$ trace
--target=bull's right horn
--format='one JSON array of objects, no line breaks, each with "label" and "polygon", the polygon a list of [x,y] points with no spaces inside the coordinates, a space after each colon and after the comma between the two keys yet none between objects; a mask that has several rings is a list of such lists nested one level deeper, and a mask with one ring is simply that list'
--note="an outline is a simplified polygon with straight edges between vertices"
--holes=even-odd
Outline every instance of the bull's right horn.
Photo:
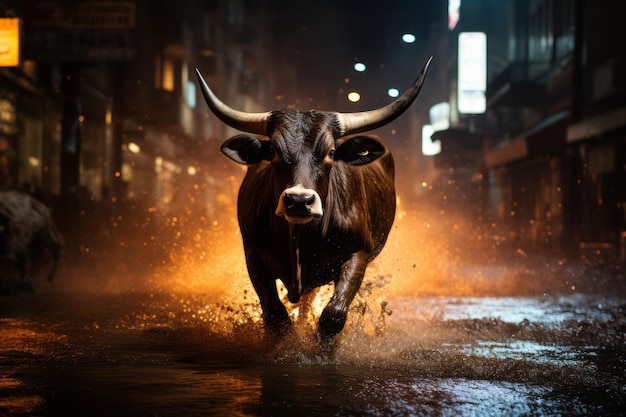
[{"label": "bull's right horn", "polygon": [[337,113],[337,118],[340,125],[340,136],[344,136],[367,131],[372,130],[385,125],[399,116],[411,105],[418,95],[423,84],[429,66],[433,57],[431,56],[417,78],[409,89],[408,89],[397,99],[391,103],[381,108],[373,110],[353,113]]},{"label": "bull's right horn", "polygon": [[261,113],[250,113],[236,110],[228,106],[221,101],[217,97],[208,86],[197,67],[196,70],[197,75],[204,99],[211,110],[222,122],[234,128],[245,132],[262,135],[267,135],[267,122],[271,112]]}]

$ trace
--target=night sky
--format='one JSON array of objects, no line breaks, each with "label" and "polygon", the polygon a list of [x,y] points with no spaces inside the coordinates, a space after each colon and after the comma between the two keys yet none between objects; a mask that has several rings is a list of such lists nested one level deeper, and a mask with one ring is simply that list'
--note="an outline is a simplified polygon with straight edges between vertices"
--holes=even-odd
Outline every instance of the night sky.
[{"label": "night sky", "polygon": [[[350,0],[338,2],[327,0],[312,2],[296,2],[285,0],[275,0],[273,19],[278,38],[291,63],[297,67],[303,96],[323,97],[327,95],[332,97],[341,87],[362,91],[362,101],[356,105],[345,102],[346,107],[335,109],[340,111],[353,110],[364,110],[391,101],[386,95],[387,87],[394,86],[402,90],[409,86],[432,52],[428,50],[427,35],[432,23],[446,24],[447,2],[397,0],[370,2]],[[408,32],[415,34],[418,39],[412,45],[401,42],[401,35]],[[366,63],[368,69],[363,73],[356,73],[352,67],[357,60]],[[347,76],[350,80],[349,87],[343,82]]]}]

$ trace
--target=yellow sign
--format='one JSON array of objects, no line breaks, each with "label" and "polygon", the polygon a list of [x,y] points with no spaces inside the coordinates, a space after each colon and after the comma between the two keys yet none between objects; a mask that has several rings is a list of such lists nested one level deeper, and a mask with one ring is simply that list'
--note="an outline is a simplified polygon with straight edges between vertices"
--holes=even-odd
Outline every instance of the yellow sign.
[{"label": "yellow sign", "polygon": [[19,65],[20,35],[20,20],[17,18],[0,18],[0,67],[14,67]]}]

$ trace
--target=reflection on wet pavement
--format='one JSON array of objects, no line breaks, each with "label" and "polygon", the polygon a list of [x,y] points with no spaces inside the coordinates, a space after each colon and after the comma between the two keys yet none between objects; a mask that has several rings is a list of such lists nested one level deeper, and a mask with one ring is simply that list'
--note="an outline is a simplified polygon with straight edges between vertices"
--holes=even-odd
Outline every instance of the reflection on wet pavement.
[{"label": "reflection on wet pavement", "polygon": [[85,416],[301,415],[441,416],[472,415],[622,415],[626,402],[626,304],[624,276],[602,274],[559,258],[538,263],[525,258],[505,263],[476,259],[463,262],[438,237],[443,227],[408,212],[398,218],[383,257],[372,264],[332,356],[316,344],[315,329],[317,317],[333,292],[329,286],[305,297],[308,305],[286,305],[295,323],[294,332],[280,341],[264,339],[259,302],[247,277],[235,219],[215,224],[187,243],[180,241],[170,249],[168,262],[159,267],[123,247],[105,256],[94,249],[82,264],[65,264],[57,281],[37,293],[0,298],[0,415]]},{"label": "reflection on wet pavement", "polygon": [[264,341],[256,305],[239,297],[220,301],[200,293],[90,295],[73,293],[32,294],[2,299],[0,325],[0,414],[13,415],[320,415],[330,410],[332,415],[619,415],[624,405],[626,359],[624,345],[626,326],[623,298],[598,294],[556,294],[527,297],[412,297],[383,294],[382,287],[373,286],[356,301],[334,357],[325,356],[315,344],[313,320],[299,320],[295,334],[276,344]]}]

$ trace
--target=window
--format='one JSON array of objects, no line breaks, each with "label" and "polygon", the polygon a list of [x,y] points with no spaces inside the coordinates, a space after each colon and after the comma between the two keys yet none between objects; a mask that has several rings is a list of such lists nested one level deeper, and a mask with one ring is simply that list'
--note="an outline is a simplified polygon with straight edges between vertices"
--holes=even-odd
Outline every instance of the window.
[{"label": "window", "polygon": [[544,0],[532,1],[530,6],[529,49],[529,59],[532,61],[545,61],[550,59],[553,40],[552,10],[548,1]]},{"label": "window", "polygon": [[190,108],[194,109],[196,106],[196,85],[194,81],[188,80],[187,85],[187,104]]},{"label": "window", "polygon": [[163,90],[174,91],[175,82],[175,78],[174,73],[175,75],[174,63],[172,59],[165,58],[163,63],[162,84],[161,86]]}]

